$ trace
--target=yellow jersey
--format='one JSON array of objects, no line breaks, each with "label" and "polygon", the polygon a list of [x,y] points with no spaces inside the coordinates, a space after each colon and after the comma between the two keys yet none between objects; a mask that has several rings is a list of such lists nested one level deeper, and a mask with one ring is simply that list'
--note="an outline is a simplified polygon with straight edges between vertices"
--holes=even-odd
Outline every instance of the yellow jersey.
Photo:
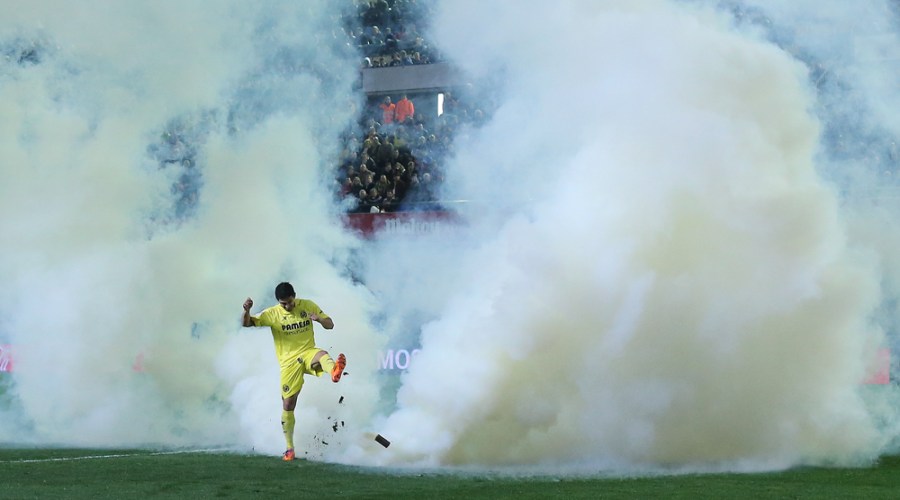
[{"label": "yellow jersey", "polygon": [[274,341],[276,355],[282,368],[296,363],[298,359],[304,351],[315,347],[315,343],[312,320],[308,316],[314,312],[320,319],[330,318],[312,300],[295,299],[295,305],[292,311],[288,312],[280,304],[263,310],[258,316],[251,316],[252,324],[259,327],[270,326]]}]

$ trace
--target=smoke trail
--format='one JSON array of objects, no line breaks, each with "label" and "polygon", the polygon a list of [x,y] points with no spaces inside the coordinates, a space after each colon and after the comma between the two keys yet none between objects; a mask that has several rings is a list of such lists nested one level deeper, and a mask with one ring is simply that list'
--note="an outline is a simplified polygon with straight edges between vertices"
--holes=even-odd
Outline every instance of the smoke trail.
[{"label": "smoke trail", "polygon": [[[687,470],[780,468],[802,463],[857,463],[875,458],[890,437],[877,422],[893,415],[874,413],[860,387],[883,336],[880,323],[871,321],[880,301],[880,267],[870,258],[877,249],[859,236],[835,185],[824,177],[815,161],[842,163],[822,149],[820,118],[836,118],[821,102],[834,102],[816,93],[808,66],[777,45],[763,27],[715,6],[646,0],[637,2],[452,3],[441,10],[434,24],[438,45],[476,80],[500,77],[497,110],[489,124],[464,134],[448,174],[450,195],[475,200],[494,200],[503,210],[468,218],[470,238],[452,240],[438,235],[422,241],[409,268],[435,268],[435,281],[452,283],[420,295],[398,294],[401,304],[434,312],[435,319],[422,329],[421,353],[403,380],[397,408],[380,428],[394,443],[377,462],[434,465],[536,465],[547,471],[565,467],[637,470],[664,466]],[[891,239],[882,219],[864,219]],[[439,248],[436,258],[421,249]]]},{"label": "smoke trail", "polygon": [[[275,283],[288,279],[335,318],[337,329],[318,336],[320,346],[347,352],[356,373],[341,388],[364,420],[377,396],[364,374],[375,369],[365,356],[379,341],[367,325],[368,295],[342,277],[346,250],[354,244],[340,231],[325,170],[336,155],[338,134],[353,118],[356,57],[339,36],[338,14],[330,2],[207,3],[190,1],[124,5],[118,2],[33,2],[17,6],[0,24],[0,40],[5,56],[0,77],[0,155],[4,182],[0,186],[3,244],[0,272],[4,340],[16,346],[15,393],[17,426],[0,428],[0,441],[114,446],[223,444],[277,453],[282,447],[277,370],[268,331],[238,329],[241,302],[251,294],[260,306],[272,303]],[[330,385],[309,383],[298,414],[298,445],[311,449],[312,437],[340,397]]]}]

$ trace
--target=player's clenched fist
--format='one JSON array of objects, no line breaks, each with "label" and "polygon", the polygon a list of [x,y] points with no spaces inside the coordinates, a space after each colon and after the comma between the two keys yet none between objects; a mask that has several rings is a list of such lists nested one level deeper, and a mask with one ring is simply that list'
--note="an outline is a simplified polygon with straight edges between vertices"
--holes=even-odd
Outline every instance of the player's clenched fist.
[{"label": "player's clenched fist", "polygon": [[253,305],[253,301],[252,299],[248,297],[244,303],[243,305],[243,309],[248,312],[249,312]]}]

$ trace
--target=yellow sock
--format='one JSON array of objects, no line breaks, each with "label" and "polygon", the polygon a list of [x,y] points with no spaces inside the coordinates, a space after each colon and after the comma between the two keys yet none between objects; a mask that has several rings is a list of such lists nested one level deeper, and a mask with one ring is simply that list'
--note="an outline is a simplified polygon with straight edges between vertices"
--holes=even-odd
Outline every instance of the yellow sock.
[{"label": "yellow sock", "polygon": [[282,413],[282,417],[281,421],[284,435],[288,449],[294,449],[293,438],[295,422],[295,417],[293,411],[288,411],[284,410]]},{"label": "yellow sock", "polygon": [[323,371],[323,373],[330,374],[334,368],[335,364],[334,360],[326,353],[318,360],[321,366]]}]

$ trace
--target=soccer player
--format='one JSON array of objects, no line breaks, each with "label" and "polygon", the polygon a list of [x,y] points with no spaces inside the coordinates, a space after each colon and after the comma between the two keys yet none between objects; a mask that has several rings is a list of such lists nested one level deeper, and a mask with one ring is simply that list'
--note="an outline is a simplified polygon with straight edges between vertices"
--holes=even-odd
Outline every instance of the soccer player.
[{"label": "soccer player", "polygon": [[275,288],[275,296],[279,304],[265,309],[257,316],[251,316],[250,311],[254,301],[248,297],[242,306],[244,310],[242,323],[243,327],[270,327],[274,339],[275,349],[280,365],[283,408],[281,423],[288,448],[282,456],[285,461],[295,460],[293,437],[295,421],[294,412],[305,374],[320,376],[324,373],[329,373],[333,382],[339,382],[346,365],[346,357],[342,352],[334,362],[328,352],[315,346],[315,342],[312,321],[317,322],[330,331],[334,326],[333,320],[327,315],[311,300],[297,299],[294,289],[290,283],[282,282]]}]

